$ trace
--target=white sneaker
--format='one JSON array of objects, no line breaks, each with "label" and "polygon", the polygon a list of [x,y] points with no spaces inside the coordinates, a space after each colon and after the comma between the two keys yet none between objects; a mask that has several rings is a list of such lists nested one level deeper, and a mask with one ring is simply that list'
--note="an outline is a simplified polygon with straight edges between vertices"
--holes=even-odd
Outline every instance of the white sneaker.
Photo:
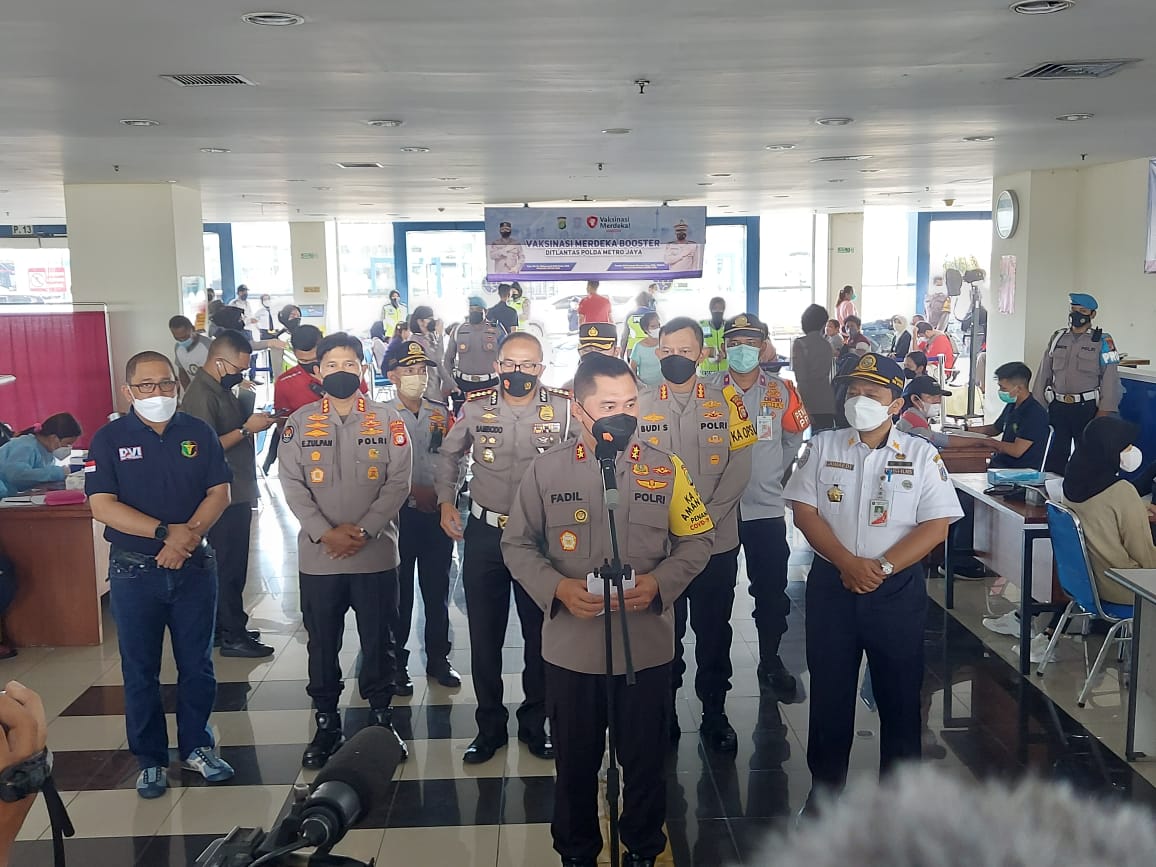
[{"label": "white sneaker", "polygon": [[[1029,659],[1032,664],[1037,664],[1043,661],[1052,637],[1042,633],[1033,637],[1030,643]],[[1012,645],[1013,652],[1018,656],[1020,651],[1019,642]]]},{"label": "white sneaker", "polygon": [[987,629],[995,633],[1017,637],[1020,635],[1021,626],[1017,611],[1013,610],[997,618],[983,618],[982,625]]}]

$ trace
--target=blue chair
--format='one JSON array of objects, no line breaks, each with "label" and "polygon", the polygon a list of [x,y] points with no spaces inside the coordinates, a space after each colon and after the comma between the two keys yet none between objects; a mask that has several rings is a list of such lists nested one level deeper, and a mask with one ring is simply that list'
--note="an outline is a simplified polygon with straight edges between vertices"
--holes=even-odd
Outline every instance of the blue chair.
[{"label": "blue chair", "polygon": [[363,345],[363,355],[365,363],[368,364],[373,373],[372,396],[374,400],[389,402],[395,394],[393,384],[378,368],[371,346]]},{"label": "blue chair", "polygon": [[1054,631],[1043,659],[1038,666],[1037,675],[1042,675],[1069,621],[1079,618],[1100,618],[1112,624],[1078,699],[1078,707],[1084,707],[1087,695],[1107,655],[1109,648],[1116,642],[1127,642],[1131,640],[1131,627],[1133,616],[1133,606],[1104,602],[1100,599],[1080,520],[1070,509],[1050,500],[1047,504],[1049,532],[1060,585],[1072,599]]}]

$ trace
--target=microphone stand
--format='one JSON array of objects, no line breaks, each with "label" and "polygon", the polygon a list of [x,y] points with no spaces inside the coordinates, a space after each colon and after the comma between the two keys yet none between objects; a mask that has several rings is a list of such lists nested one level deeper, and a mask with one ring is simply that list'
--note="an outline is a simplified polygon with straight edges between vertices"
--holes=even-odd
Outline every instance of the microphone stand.
[{"label": "microphone stand", "polygon": [[622,635],[626,682],[629,687],[635,685],[635,673],[632,660],[630,637],[622,582],[630,572],[629,565],[621,563],[615,516],[620,494],[617,489],[615,461],[618,451],[608,444],[599,444],[595,451],[602,470],[604,491],[610,535],[612,559],[597,569],[596,573],[603,581],[606,672],[606,695],[608,730],[608,743],[607,796],[609,813],[611,867],[620,867],[619,834],[619,799],[621,787],[617,756],[617,729],[615,711],[613,657],[613,629],[611,613],[611,597],[612,587],[616,589]]}]

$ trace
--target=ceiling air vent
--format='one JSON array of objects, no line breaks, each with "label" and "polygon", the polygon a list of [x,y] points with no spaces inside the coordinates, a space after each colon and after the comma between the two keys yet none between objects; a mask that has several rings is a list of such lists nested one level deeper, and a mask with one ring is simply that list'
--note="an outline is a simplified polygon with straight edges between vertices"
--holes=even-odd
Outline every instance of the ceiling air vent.
[{"label": "ceiling air vent", "polygon": [[167,74],[160,77],[164,79],[183,87],[212,87],[235,86],[256,86],[256,83],[242,76],[234,74]]},{"label": "ceiling air vent", "polygon": [[377,162],[339,162],[335,165],[343,169],[378,169],[383,168],[383,165]]},{"label": "ceiling air vent", "polygon": [[1015,79],[1041,79],[1062,80],[1099,78],[1105,78],[1113,75],[1125,67],[1137,63],[1137,59],[1125,59],[1121,60],[1104,60],[1042,63],[1010,78]]}]

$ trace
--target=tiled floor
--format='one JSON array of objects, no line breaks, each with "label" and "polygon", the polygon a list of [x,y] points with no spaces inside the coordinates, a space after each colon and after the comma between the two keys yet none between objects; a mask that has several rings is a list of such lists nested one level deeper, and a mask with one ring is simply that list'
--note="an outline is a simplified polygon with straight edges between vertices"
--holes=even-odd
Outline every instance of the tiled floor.
[{"label": "tiled floor", "polygon": [[[57,779],[78,833],[67,845],[70,863],[80,865],[185,865],[235,825],[268,827],[285,806],[294,783],[312,778],[300,770],[300,753],[311,734],[311,714],[304,690],[305,644],[295,583],[295,526],[273,480],[268,483],[255,534],[250,593],[253,624],[278,651],[269,661],[219,660],[215,726],[224,755],[238,771],[231,784],[214,787],[173,770],[171,792],[154,802],[139,801],[132,787],[137,766],[124,750],[123,701],[114,626],[108,617],[106,646],[82,649],[29,649],[0,666],[0,677],[17,677],[44,694],[50,717],[49,738],[57,759]],[[1122,762],[1122,696],[1113,665],[1084,711],[1074,706],[1084,669],[1084,639],[1067,638],[1046,677],[1023,686],[1012,666],[1012,639],[987,633],[978,623],[984,612],[1004,613],[1012,595],[988,584],[963,584],[952,617],[933,604],[927,626],[925,758],[956,774],[1014,776],[1029,772],[1069,780],[1084,789],[1156,804],[1152,767]],[[460,758],[475,732],[463,595],[456,581],[453,592],[454,664],[467,678],[461,690],[449,691],[415,676],[415,696],[398,702],[397,727],[410,744],[411,758],[402,768],[387,800],[344,840],[337,852],[365,860],[378,856],[383,864],[468,865],[555,865],[548,827],[553,795],[552,765],[533,758],[516,740],[487,765],[466,767]],[[741,740],[736,758],[705,754],[696,737],[698,701],[684,690],[677,709],[685,736],[669,763],[667,786],[669,848],[661,863],[680,865],[744,865],[769,833],[786,828],[810,789],[805,757],[807,714],[802,603],[807,552],[800,547],[794,555],[790,631],[783,645],[784,659],[802,677],[799,701],[785,705],[759,696],[755,676],[757,645],[749,596],[740,591],[734,614],[734,688],[727,707]],[[51,864],[47,816],[39,802],[22,830],[13,863],[28,867]],[[877,767],[877,717],[860,704],[852,774],[872,775]],[[520,637],[513,617],[507,644],[507,702],[520,700]],[[350,679],[342,701],[347,731],[364,726],[367,711]],[[354,676],[358,642],[350,620],[343,658],[347,678]],[[176,670],[169,660],[162,671],[167,707],[171,711]],[[413,655],[411,671],[422,671],[420,654]],[[932,581],[932,597],[942,596],[941,582]],[[1088,651],[1092,658],[1100,637],[1091,636]]]}]

